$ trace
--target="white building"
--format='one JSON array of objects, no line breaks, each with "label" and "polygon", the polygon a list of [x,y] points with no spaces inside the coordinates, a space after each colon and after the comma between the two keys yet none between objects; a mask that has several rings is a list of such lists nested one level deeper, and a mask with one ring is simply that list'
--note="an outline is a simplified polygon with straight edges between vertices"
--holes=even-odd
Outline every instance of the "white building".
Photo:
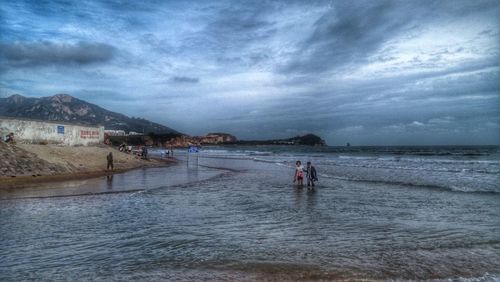
[{"label": "white building", "polygon": [[104,130],[104,133],[110,136],[125,136],[126,134],[124,130]]}]

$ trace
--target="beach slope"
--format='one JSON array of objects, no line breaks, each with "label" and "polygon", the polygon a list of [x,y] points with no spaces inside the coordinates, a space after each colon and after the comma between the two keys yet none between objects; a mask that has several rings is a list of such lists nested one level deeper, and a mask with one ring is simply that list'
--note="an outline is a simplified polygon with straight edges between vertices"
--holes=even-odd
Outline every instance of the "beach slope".
[{"label": "beach slope", "polygon": [[[41,181],[50,181],[94,177],[128,170],[143,167],[166,165],[174,161],[169,160],[143,159],[137,156],[120,152],[112,147],[104,146],[83,146],[75,147],[52,145],[19,144],[15,145],[0,143],[0,188],[10,187],[16,185]],[[112,151],[114,158],[114,170],[111,172],[106,170],[106,155]]]}]

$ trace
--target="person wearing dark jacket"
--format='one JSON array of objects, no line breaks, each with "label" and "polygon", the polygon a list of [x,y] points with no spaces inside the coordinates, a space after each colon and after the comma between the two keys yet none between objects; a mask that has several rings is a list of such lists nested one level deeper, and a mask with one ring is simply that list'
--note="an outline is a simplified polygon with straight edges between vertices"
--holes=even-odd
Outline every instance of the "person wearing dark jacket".
[{"label": "person wearing dark jacket", "polygon": [[113,162],[113,156],[111,151],[107,156],[107,170],[110,170],[110,167],[112,171],[114,169]]},{"label": "person wearing dark jacket", "polygon": [[312,166],[311,162],[307,162],[307,171],[306,169],[307,185],[308,187],[312,185],[313,188],[315,186],[314,181],[318,181],[316,170],[314,166]]}]

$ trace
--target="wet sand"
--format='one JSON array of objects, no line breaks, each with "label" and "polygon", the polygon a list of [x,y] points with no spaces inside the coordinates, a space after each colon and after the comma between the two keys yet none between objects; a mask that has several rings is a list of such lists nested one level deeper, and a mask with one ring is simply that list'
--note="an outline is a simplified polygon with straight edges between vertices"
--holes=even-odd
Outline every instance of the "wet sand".
[{"label": "wet sand", "polygon": [[45,178],[46,182],[33,181],[30,183],[15,183],[13,187],[0,189],[0,200],[35,198],[43,198],[77,196],[122,193],[129,193],[168,187],[176,185],[189,185],[189,183],[206,180],[220,175],[229,172],[229,170],[210,168],[198,168],[194,169],[187,166],[185,162],[177,161],[167,166],[147,167],[127,170],[122,173],[109,173],[102,175],[89,173],[79,178],[75,178],[79,175],[70,175],[68,179],[58,178],[57,181],[49,181],[49,177]]},{"label": "wet sand", "polygon": [[[128,168],[122,169],[96,171],[76,173],[69,173],[53,175],[29,176],[23,176],[12,178],[0,178],[0,189],[17,189],[29,187],[37,186],[41,183],[48,183],[48,184],[56,182],[74,181],[83,180],[93,178],[106,177],[110,177],[116,174],[124,173],[138,168]],[[145,166],[143,167],[167,166],[176,162],[174,161],[163,164],[157,164],[153,166]]]}]

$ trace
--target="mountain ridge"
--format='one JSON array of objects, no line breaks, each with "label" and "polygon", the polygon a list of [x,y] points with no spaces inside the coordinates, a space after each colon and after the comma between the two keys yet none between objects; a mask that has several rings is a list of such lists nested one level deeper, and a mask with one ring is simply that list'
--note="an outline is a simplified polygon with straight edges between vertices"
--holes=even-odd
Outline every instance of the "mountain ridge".
[{"label": "mountain ridge", "polygon": [[137,118],[129,117],[123,114],[107,110],[99,106],[74,97],[67,94],[57,94],[52,96],[36,98],[32,97],[26,97],[19,94],[14,94],[5,98],[0,98],[0,116],[36,119],[49,121],[66,122],[73,122],[88,125],[103,125],[106,129],[131,131],[147,133],[165,134],[169,133],[180,134],[180,132],[166,126],[141,118]]}]

